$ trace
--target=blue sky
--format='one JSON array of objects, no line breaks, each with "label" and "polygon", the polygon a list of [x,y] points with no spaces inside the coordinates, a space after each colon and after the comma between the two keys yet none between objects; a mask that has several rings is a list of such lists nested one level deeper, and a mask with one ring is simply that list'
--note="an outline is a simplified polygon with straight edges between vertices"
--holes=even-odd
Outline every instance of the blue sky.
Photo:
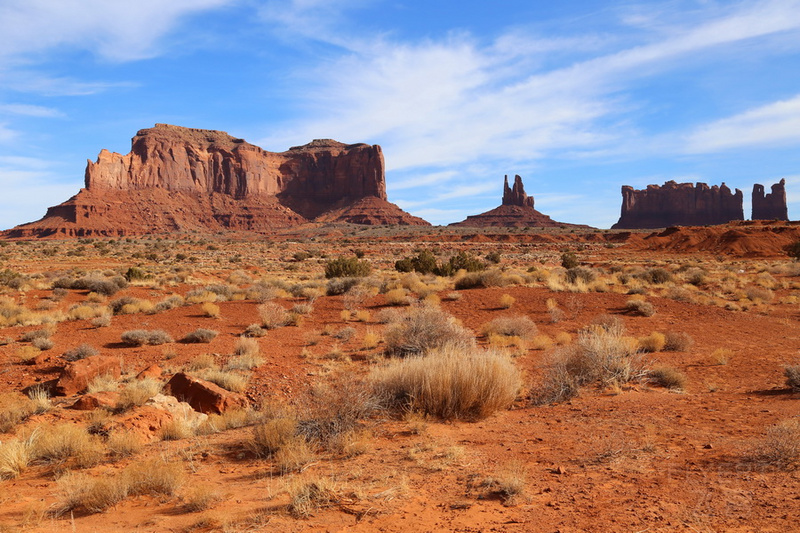
[{"label": "blue sky", "polygon": [[136,131],[159,122],[224,131],[275,152],[319,138],[383,145],[389,200],[435,224],[447,224],[498,206],[504,174],[520,174],[538,209],[558,220],[607,228],[619,218],[622,184],[640,187],[669,180],[727,184],[744,190],[746,217],[753,183],[771,184],[786,177],[790,219],[800,216],[800,0],[728,1],[699,0],[534,2],[513,0],[448,2],[397,0],[136,0],[0,0],[0,188],[0,229],[39,219],[48,207],[66,200],[82,187],[86,159],[95,159],[102,147],[125,154]]}]

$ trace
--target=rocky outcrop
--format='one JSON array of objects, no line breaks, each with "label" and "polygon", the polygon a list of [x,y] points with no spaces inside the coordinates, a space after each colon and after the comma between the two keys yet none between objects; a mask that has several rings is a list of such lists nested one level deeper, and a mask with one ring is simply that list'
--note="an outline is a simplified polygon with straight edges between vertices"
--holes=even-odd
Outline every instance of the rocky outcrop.
[{"label": "rocky outcrop", "polygon": [[219,414],[231,408],[243,408],[247,406],[247,401],[242,395],[228,391],[213,383],[182,373],[178,373],[171,378],[165,388],[173,396],[188,403],[195,410],[204,413],[215,413]]},{"label": "rocky outcrop", "polygon": [[97,355],[84,358],[67,364],[57,382],[54,391],[55,395],[60,396],[70,396],[84,391],[95,377],[103,375],[109,375],[115,378],[120,377],[122,363],[120,359],[116,357]]},{"label": "rocky outcrop", "polygon": [[780,182],[771,186],[771,193],[765,194],[764,186],[760,184],[755,184],[753,188],[752,197],[752,212],[751,219],[756,220],[777,220],[788,221],[787,201],[785,187],[785,179],[781,179]]},{"label": "rocky outcrop", "polygon": [[[372,224],[376,218],[365,212],[363,216],[352,208],[367,198],[373,207],[388,213],[385,223],[417,225],[428,223],[403,211],[387,201],[382,149],[378,145],[356,144],[350,145],[331,140],[317,140],[281,153],[269,152],[223,132],[158,124],[153,128],[141,130],[133,139],[130,153],[123,155],[102,150],[95,162],[88,161],[85,176],[85,188],[63,204],[50,208],[43,219],[5,232],[6,237],[77,236],[120,236],[138,234],[194,231],[213,232],[228,230],[265,231],[297,225],[328,215],[326,221]],[[346,213],[342,221],[329,215],[338,210]]]},{"label": "rocky outcrop", "polygon": [[513,188],[509,188],[508,181],[508,176],[506,175],[504,179],[504,192],[501,206],[517,206],[534,208],[534,198],[528,196],[525,192],[521,177],[519,175],[515,175]]},{"label": "rocky outcrop", "polygon": [[508,176],[505,176],[502,203],[499,207],[481,214],[468,216],[464,221],[450,224],[450,226],[463,227],[555,227],[588,228],[588,226],[583,226],[558,222],[534,209],[534,198],[525,193],[521,177],[516,174],[513,187],[509,187]]},{"label": "rocky outcrop", "polygon": [[619,220],[611,229],[652,229],[672,226],[707,225],[722,224],[733,221],[743,220],[743,194],[738,188],[734,194],[725,184],[710,187],[704,183],[677,183],[669,180],[663,186],[649,185],[643,190],[637,190],[629,186],[622,186],[623,201]]}]

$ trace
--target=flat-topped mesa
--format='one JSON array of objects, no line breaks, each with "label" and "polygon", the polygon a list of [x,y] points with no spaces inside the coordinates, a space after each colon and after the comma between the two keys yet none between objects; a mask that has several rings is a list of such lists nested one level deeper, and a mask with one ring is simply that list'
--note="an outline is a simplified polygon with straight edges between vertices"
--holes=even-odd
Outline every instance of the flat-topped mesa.
[{"label": "flat-topped mesa", "polygon": [[534,208],[534,198],[528,196],[525,192],[521,177],[519,175],[515,175],[513,188],[510,188],[508,184],[508,177],[506,174],[504,182],[504,191],[502,201],[502,205],[513,205]]},{"label": "flat-topped mesa", "polygon": [[688,226],[695,225],[714,225],[743,220],[743,193],[737,188],[734,194],[725,184],[710,187],[704,183],[678,183],[669,180],[662,186],[650,185],[644,190],[637,190],[629,186],[622,186],[622,203],[620,220],[611,229],[652,229],[680,225]]},{"label": "flat-topped mesa", "polygon": [[102,150],[95,162],[89,161],[85,173],[85,188],[68,201],[49,209],[44,218],[4,232],[3,236],[12,238],[29,237],[111,236],[179,232],[213,232],[233,230],[266,232],[319,219],[325,222],[396,225],[430,225],[423,220],[412,216],[387,201],[383,153],[379,145],[347,144],[328,139],[316,140],[280,153],[270,152],[220,131],[187,128],[157,123],[153,128],[140,130],[133,139],[130,153],[123,155]]},{"label": "flat-topped mesa", "polygon": [[154,128],[140,130],[132,140],[131,152],[127,156],[102,150],[96,162],[88,162],[85,175],[85,185],[88,190],[109,189],[124,190],[162,188],[171,191],[226,194],[235,198],[243,198],[254,195],[285,195],[296,202],[301,215],[312,218],[331,204],[371,196],[386,200],[383,153],[378,145],[359,144],[349,145],[331,140],[316,140],[304,146],[294,147],[284,153],[272,153],[220,131],[187,128],[157,123]]},{"label": "flat-topped mesa", "polygon": [[777,220],[788,221],[787,201],[785,187],[785,179],[781,179],[781,182],[771,185],[771,193],[765,194],[764,186],[760,184],[755,184],[753,188],[752,197],[752,220]]}]

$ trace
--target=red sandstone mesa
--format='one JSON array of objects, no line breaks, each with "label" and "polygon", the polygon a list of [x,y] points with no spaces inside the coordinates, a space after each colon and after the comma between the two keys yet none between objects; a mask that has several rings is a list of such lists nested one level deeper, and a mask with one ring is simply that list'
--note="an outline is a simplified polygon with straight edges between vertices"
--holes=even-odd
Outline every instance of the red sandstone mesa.
[{"label": "red sandstone mesa", "polygon": [[629,186],[622,186],[623,201],[619,220],[611,229],[652,229],[680,225],[714,225],[743,220],[743,194],[738,188],[734,194],[725,184],[710,187],[704,183],[677,183],[669,180],[663,186],[649,185],[643,190],[636,190]]},{"label": "red sandstone mesa", "polygon": [[534,197],[526,195],[521,177],[516,174],[513,187],[509,187],[508,176],[505,176],[504,191],[501,205],[493,210],[477,215],[468,216],[466,220],[456,223],[450,224],[451,226],[468,227],[576,227],[588,228],[588,226],[583,226],[563,223],[555,221],[548,216],[534,209]]},{"label": "red sandstone mesa", "polygon": [[41,220],[6,231],[5,237],[85,236],[113,236],[169,232],[239,230],[266,231],[300,224],[320,218],[327,222],[349,222],[365,224],[429,225],[423,220],[412,216],[387,201],[383,155],[379,145],[355,144],[349,145],[331,140],[317,140],[281,153],[269,152],[223,132],[158,124],[153,128],[140,130],[132,140],[131,153],[124,155],[102,150],[96,162],[88,161],[85,176],[85,188],[64,203],[50,208]]},{"label": "red sandstone mesa", "polygon": [[765,195],[764,190],[764,186],[759,184],[754,184],[752,195],[752,214],[751,219],[756,220],[779,220],[788,221],[787,199],[785,188],[785,179],[781,179],[780,182],[771,186],[771,192]]}]

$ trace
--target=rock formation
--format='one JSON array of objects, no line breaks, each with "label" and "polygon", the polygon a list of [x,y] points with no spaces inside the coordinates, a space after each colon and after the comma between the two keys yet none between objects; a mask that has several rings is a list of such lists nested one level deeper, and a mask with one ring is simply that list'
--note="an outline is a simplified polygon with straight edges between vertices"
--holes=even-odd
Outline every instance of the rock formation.
[{"label": "rock formation", "polygon": [[[48,210],[43,219],[5,232],[6,237],[50,236],[111,236],[182,231],[215,232],[229,229],[265,231],[304,223],[333,212],[341,214],[326,217],[326,221],[377,224],[429,225],[425,221],[406,213],[387,201],[385,183],[383,155],[380,146],[363,144],[348,145],[331,140],[317,140],[281,153],[269,152],[223,132],[157,124],[154,128],[140,130],[132,140],[131,153],[124,155],[102,150],[95,162],[88,161],[85,176],[85,188],[69,200]],[[355,207],[366,200],[370,208],[364,213]]]},{"label": "rock formation", "polygon": [[743,194],[738,188],[734,194],[725,184],[710,187],[704,183],[677,183],[669,180],[662,186],[650,185],[644,190],[636,190],[629,186],[622,186],[623,201],[619,220],[611,229],[650,229],[681,225],[715,225],[743,219]]},{"label": "rock formation", "polygon": [[760,184],[755,184],[753,188],[752,197],[752,220],[779,220],[788,221],[787,201],[785,189],[785,179],[781,179],[780,182],[771,186],[771,193],[765,194],[764,186]]},{"label": "rock formation", "polygon": [[464,221],[450,224],[450,226],[469,227],[581,227],[585,228],[589,227],[558,222],[534,209],[534,198],[525,193],[521,177],[516,175],[512,189],[508,184],[508,176],[505,177],[502,205],[490,211],[477,215],[468,216]]},{"label": "rock formation", "polygon": [[507,175],[506,174],[504,184],[504,192],[502,201],[502,205],[507,206],[517,206],[534,208],[534,198],[528,196],[525,192],[521,177],[519,175],[515,175],[513,188],[509,188]]}]

